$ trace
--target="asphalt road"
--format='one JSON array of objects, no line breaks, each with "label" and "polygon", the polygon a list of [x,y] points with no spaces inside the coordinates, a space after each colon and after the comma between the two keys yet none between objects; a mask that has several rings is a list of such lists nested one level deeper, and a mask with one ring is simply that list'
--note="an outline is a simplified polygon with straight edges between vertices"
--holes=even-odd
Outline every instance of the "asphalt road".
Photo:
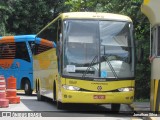
[{"label": "asphalt road", "polygon": [[[138,117],[133,116],[134,114],[130,106],[129,106],[122,104],[120,109],[120,113],[116,114],[112,112],[111,111],[110,105],[95,105],[77,104],[69,104],[65,105],[63,110],[58,110],[55,103],[52,102],[52,100],[48,99],[45,101],[37,101],[36,93],[31,96],[27,96],[23,94],[25,93],[18,93],[17,96],[20,96],[21,102],[18,104],[9,104],[9,107],[7,108],[0,108],[0,111],[3,112],[9,112],[7,111],[14,113],[12,112],[16,113],[11,115],[13,116],[20,115],[17,113],[20,113],[24,115],[24,113],[28,115],[32,115],[32,114],[32,113],[36,113],[32,116],[36,115],[34,116],[40,117],[38,115],[45,117],[67,117],[65,118],[72,117],[88,117],[86,118],[93,117],[100,117],[101,119],[104,117],[108,117],[111,119],[116,118],[116,120],[122,120],[120,119],[131,120],[132,120]],[[141,120],[142,118],[143,117],[139,117],[137,118]]]},{"label": "asphalt road", "polygon": [[[45,111],[66,112],[72,111],[72,112],[76,111],[79,112],[77,111],[84,112],[82,111],[87,112],[85,111],[91,112],[89,111],[94,112],[100,112],[104,113],[102,112],[108,113],[106,112],[110,113],[111,112],[110,107],[110,105],[92,105],[88,104],[90,105],[82,104],[69,104],[65,105],[63,110],[58,110],[55,103],[50,100],[51,99],[47,99],[44,101],[37,101],[37,98],[35,93],[31,96],[26,96],[23,92],[21,93],[17,93],[17,96],[20,96],[21,102],[18,104],[9,104],[9,107],[7,108],[0,108],[0,111],[31,111]],[[125,105],[121,105],[120,112],[121,113],[125,113],[125,111],[128,112],[128,111],[132,111],[132,110],[129,106]]]}]

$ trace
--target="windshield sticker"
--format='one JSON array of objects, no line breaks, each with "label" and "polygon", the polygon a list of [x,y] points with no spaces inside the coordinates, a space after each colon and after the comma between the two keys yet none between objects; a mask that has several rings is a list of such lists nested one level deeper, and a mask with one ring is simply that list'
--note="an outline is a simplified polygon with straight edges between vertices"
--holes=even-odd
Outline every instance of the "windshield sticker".
[{"label": "windshield sticker", "polygon": [[67,72],[75,72],[75,65],[67,65]]},{"label": "windshield sticker", "polygon": [[106,78],[107,76],[107,71],[101,71],[101,78]]}]

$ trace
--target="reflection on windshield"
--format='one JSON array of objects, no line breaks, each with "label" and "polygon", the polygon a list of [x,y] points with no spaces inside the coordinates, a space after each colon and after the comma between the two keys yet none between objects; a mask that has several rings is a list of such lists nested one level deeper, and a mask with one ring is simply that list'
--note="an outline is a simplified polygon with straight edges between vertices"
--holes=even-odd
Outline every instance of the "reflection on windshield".
[{"label": "reflection on windshield", "polygon": [[[64,26],[65,30],[63,44],[64,45],[63,50],[63,74],[69,76],[82,77],[85,73],[85,77],[98,78],[122,78],[133,77],[134,75],[134,66],[133,51],[131,46],[130,23],[125,22],[109,21],[96,21],[76,20],[66,20]],[[93,60],[95,56],[98,56],[96,60],[93,61]]]}]

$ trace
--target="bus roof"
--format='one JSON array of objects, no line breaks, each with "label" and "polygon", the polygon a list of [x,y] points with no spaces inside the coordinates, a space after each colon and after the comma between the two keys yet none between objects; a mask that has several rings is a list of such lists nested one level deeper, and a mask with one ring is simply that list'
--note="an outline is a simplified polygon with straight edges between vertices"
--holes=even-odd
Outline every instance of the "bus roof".
[{"label": "bus roof", "polygon": [[13,42],[17,42],[30,41],[34,41],[38,44],[43,44],[44,45],[56,47],[56,44],[55,43],[45,39],[39,38],[38,39],[36,35],[16,35],[14,36],[6,36],[0,37],[0,43]]},{"label": "bus roof", "polygon": [[35,41],[35,43],[44,45],[56,48],[56,44],[53,42],[45,39],[39,38],[37,37]]},{"label": "bus roof", "polygon": [[110,20],[125,21],[132,22],[131,18],[127,16],[118,14],[109,13],[95,12],[67,12],[69,13],[64,13],[60,14],[59,18],[61,15],[62,19],[95,19]]},{"label": "bus roof", "polygon": [[0,43],[7,42],[15,42],[28,41],[34,41],[36,36],[37,35],[17,35],[13,36],[4,36],[0,37]]},{"label": "bus roof", "polygon": [[121,21],[132,22],[131,18],[127,16],[118,14],[110,13],[94,12],[68,12],[66,13],[62,13],[57,17],[47,24],[44,28],[40,30],[37,34],[38,35],[43,31],[49,26],[51,25],[56,21],[61,18],[62,20],[69,19],[90,19],[94,20],[92,19],[99,20],[110,20]]}]

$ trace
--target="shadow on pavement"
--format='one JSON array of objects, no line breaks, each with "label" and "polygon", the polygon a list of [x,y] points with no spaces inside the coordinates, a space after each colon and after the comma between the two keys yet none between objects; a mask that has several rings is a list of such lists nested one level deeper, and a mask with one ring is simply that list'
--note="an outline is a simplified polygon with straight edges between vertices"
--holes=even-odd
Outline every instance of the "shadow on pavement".
[{"label": "shadow on pavement", "polygon": [[63,109],[59,110],[57,107],[56,103],[51,100],[52,99],[47,99],[44,101],[37,101],[36,97],[32,96],[34,97],[31,99],[21,99],[21,102],[32,111],[36,111],[47,112],[47,114],[51,114],[52,116],[63,117],[87,117],[95,117],[116,116],[127,116],[131,115],[131,113],[127,113],[119,112],[121,113],[116,113],[112,111],[111,112],[110,105],[102,105],[84,104],[64,104]]}]

